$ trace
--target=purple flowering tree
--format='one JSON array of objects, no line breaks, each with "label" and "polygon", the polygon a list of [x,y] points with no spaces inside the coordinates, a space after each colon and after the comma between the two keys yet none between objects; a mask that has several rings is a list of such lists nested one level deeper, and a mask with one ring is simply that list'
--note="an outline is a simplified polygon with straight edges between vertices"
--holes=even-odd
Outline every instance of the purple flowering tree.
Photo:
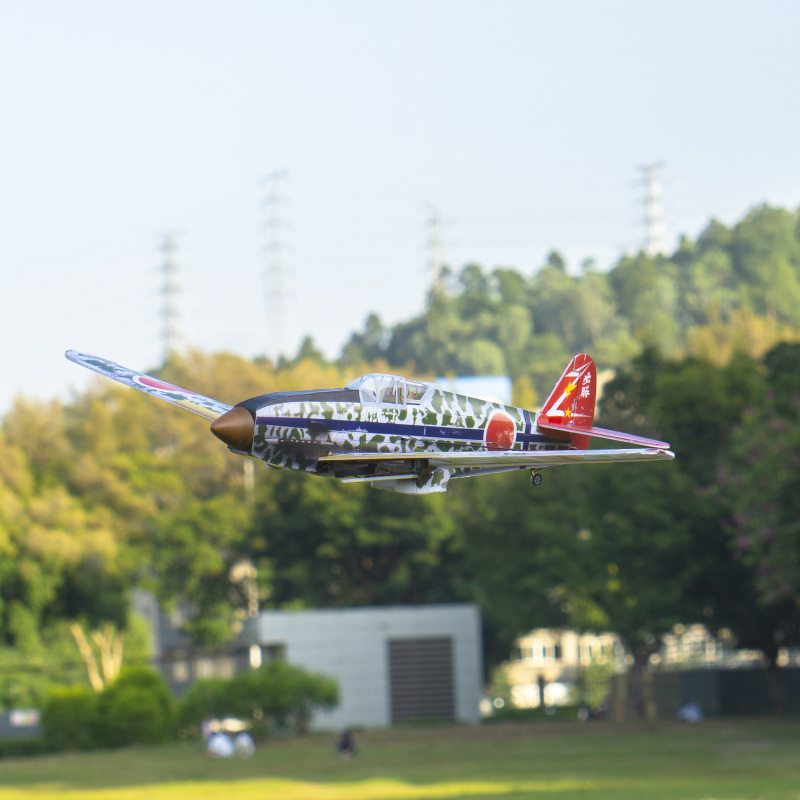
[{"label": "purple flowering tree", "polygon": [[753,581],[759,603],[765,606],[774,606],[800,595],[800,403],[796,404],[793,418],[779,412],[770,394],[763,407],[746,409],[740,425],[734,434],[729,456],[718,472],[718,483],[728,499],[733,514],[728,526],[734,556],[754,571]]}]

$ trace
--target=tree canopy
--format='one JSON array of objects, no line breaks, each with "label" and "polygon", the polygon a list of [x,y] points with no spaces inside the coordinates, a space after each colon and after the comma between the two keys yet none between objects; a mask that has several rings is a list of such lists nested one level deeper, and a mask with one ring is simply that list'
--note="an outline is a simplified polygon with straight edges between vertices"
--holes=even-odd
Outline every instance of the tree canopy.
[{"label": "tree canopy", "polygon": [[100,379],[70,403],[18,400],[3,418],[0,435],[0,704],[35,702],[48,682],[76,683],[81,673],[67,623],[129,627],[128,600],[132,588],[148,588],[166,605],[183,599],[191,610],[185,629],[198,643],[213,644],[233,636],[249,602],[231,572],[241,562],[253,564],[261,607],[340,606],[475,600],[483,612],[488,663],[506,656],[516,634],[538,625],[618,630],[633,651],[645,653],[675,622],[705,622],[712,630],[728,627],[745,643],[769,653],[798,634],[800,452],[800,214],[761,205],[730,229],[713,220],[695,242],[685,238],[672,256],[626,255],[606,274],[587,264],[575,275],[555,251],[532,277],[504,267],[487,273],[477,264],[440,276],[421,314],[389,328],[371,314],[331,364],[309,338],[295,358],[247,360],[230,354],[176,354],[154,372],[164,379],[233,403],[268,391],[342,386],[359,372],[392,370],[423,378],[451,374],[509,374],[520,406],[536,407],[575,352],[591,352],[602,375],[598,424],[670,440],[678,458],[670,464],[548,469],[544,486],[535,491],[516,473],[455,482],[447,495],[412,498],[327,480],[257,468],[225,451],[196,417]]}]

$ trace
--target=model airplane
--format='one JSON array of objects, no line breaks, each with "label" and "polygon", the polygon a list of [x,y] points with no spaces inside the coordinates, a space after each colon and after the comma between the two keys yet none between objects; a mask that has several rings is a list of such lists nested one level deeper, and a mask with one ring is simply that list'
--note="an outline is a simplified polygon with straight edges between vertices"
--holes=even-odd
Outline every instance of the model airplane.
[{"label": "model airplane", "polygon": [[[268,467],[299,470],[351,482],[368,482],[376,488],[411,494],[446,491],[448,480],[518,469],[530,469],[532,485],[540,485],[542,468],[564,464],[669,460],[675,458],[667,443],[593,426],[597,374],[591,357],[583,354],[574,356],[539,413],[442,390],[435,385],[386,374],[365,374],[342,388],[322,390],[271,393],[245,400],[232,406],[133,371],[99,357],[68,350],[65,356],[79,365],[212,420],[211,432],[235,453],[264,461]],[[589,437],[621,442],[635,447],[589,450]]]}]

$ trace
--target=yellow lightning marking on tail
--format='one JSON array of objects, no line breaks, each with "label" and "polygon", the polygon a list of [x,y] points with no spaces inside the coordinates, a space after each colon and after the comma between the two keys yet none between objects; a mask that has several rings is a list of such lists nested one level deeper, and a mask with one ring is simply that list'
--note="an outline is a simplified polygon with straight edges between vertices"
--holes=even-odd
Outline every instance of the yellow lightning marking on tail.
[{"label": "yellow lightning marking on tail", "polygon": [[[571,411],[568,409],[565,411],[561,411],[560,408],[564,402],[569,401],[570,395],[577,387],[577,382],[568,382],[567,386],[565,387],[564,392],[557,402],[553,405],[552,409],[547,416],[554,417],[565,415],[568,419],[571,415]],[[581,371],[575,372],[574,371],[568,374],[571,377],[575,377],[579,379],[583,373]]]}]

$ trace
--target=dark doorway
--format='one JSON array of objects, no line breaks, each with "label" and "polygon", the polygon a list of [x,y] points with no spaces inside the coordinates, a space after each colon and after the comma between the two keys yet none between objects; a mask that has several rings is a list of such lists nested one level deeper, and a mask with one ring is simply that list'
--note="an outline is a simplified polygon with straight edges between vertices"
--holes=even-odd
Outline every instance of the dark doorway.
[{"label": "dark doorway", "polygon": [[436,638],[394,639],[388,640],[391,705],[391,720],[395,723],[417,719],[436,719],[454,721],[454,692],[452,646],[452,639],[448,637]]}]

